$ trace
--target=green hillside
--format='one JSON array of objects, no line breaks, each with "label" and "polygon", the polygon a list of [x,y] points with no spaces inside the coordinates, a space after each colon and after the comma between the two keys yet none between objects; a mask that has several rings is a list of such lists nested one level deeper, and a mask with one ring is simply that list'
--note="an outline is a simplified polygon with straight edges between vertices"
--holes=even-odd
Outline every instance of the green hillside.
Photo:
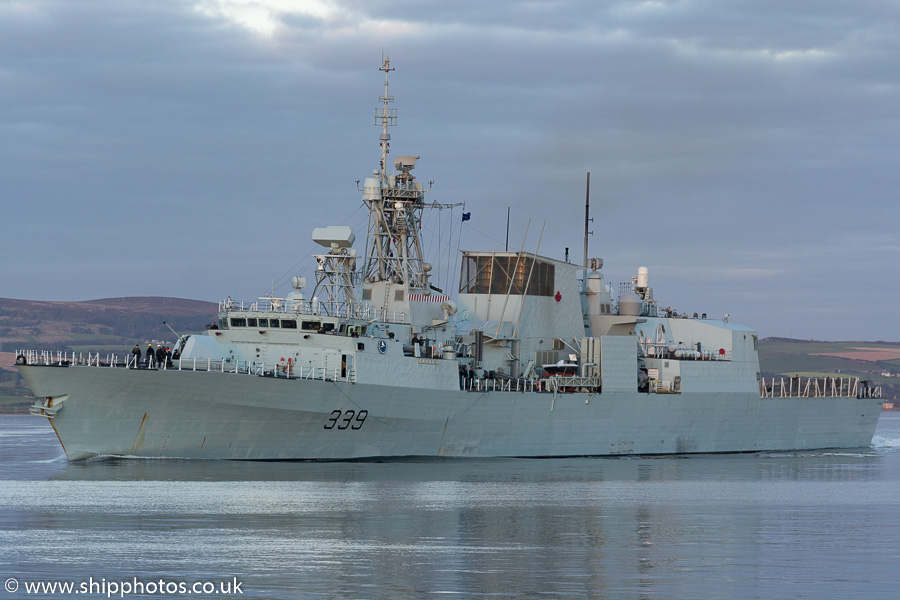
[{"label": "green hillside", "polygon": [[[827,342],[792,340],[776,338],[764,338],[759,342],[760,367],[763,374],[803,374],[812,372],[834,374],[838,373],[853,374],[879,381],[889,381],[880,375],[884,371],[894,372],[900,370],[900,344],[863,342]],[[860,349],[882,351],[886,357],[880,359],[872,353],[861,352]],[[834,356],[839,354],[858,355],[860,358]]]},{"label": "green hillside", "polygon": [[900,378],[886,376],[882,373],[897,374],[900,370],[900,344],[881,342],[832,342],[808,341],[778,338],[766,338],[759,341],[760,368],[764,377],[783,375],[821,376],[833,375],[856,376],[881,386],[886,400],[891,401],[900,401]]}]

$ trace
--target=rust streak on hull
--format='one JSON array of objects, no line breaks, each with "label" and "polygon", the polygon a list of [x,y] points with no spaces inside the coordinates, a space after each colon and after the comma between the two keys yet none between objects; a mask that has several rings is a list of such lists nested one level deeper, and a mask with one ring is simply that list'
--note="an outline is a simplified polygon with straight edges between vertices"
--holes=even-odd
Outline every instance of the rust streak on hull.
[{"label": "rust streak on hull", "polygon": [[139,446],[143,445],[144,440],[144,436],[142,433],[143,428],[148,418],[148,414],[144,413],[142,420],[135,438],[134,442],[132,446],[131,453],[133,455],[135,454]]},{"label": "rust streak on hull", "polygon": [[52,419],[48,418],[48,421],[53,429],[62,447],[64,452],[68,457],[68,452],[67,452],[64,444],[63,443],[58,431],[55,426]]}]

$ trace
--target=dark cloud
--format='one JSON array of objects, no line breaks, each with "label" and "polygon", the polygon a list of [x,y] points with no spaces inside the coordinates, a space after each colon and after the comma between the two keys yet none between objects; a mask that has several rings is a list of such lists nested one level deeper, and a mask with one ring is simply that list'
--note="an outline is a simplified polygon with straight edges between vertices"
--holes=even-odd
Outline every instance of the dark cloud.
[{"label": "dark cloud", "polygon": [[[310,267],[311,228],[347,221],[363,239],[365,223],[355,182],[375,168],[379,151],[371,114],[382,91],[381,53],[390,54],[399,125],[392,133],[394,154],[421,154],[417,174],[436,183],[430,197],[441,202],[465,201],[474,218],[462,234],[462,247],[494,248],[505,239],[506,209],[512,207],[510,246],[518,248],[531,221],[526,247],[533,250],[545,220],[541,253],[580,258],[585,176],[590,170],[594,223],[590,254],[604,256],[610,281],[628,281],[639,265],[648,265],[658,295],[683,310],[724,313],[769,335],[900,340],[900,330],[882,318],[898,289],[894,198],[898,184],[898,12],[895,3],[820,1],[472,2],[364,1],[291,3],[202,0],[187,2],[94,1],[0,4],[0,177],[4,208],[0,295],[49,300],[129,295],[170,295],[208,299],[226,295],[250,298]],[[445,245],[429,242],[436,263],[454,263]],[[451,219],[435,216],[429,223],[445,243]]]}]

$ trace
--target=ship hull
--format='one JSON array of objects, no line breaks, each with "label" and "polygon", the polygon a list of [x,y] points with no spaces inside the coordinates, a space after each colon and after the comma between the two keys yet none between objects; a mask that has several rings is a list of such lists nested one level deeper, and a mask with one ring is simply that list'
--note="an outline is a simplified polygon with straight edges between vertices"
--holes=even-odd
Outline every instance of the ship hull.
[{"label": "ship hull", "polygon": [[326,460],[410,456],[532,457],[707,453],[864,447],[870,445],[881,409],[880,398],[760,398],[758,394],[741,392],[661,394],[618,392],[596,394],[437,390],[213,372],[134,370],[121,368],[22,366],[18,367],[36,395],[64,399],[51,422],[69,459],[78,460],[100,455],[210,459],[281,460],[318,459]]}]

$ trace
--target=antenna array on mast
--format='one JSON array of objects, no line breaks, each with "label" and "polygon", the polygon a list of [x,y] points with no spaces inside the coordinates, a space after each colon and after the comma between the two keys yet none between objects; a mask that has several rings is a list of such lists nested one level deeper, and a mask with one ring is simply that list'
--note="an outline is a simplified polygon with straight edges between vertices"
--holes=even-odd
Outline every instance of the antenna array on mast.
[{"label": "antenna array on mast", "polygon": [[[389,173],[390,135],[387,128],[396,125],[396,109],[389,106],[394,99],[389,92],[389,73],[394,70],[390,65],[389,58],[385,57],[380,70],[385,72],[385,85],[384,94],[378,98],[383,105],[375,109],[375,124],[382,127],[379,142],[381,153],[378,170],[373,173],[375,177],[366,179],[363,192],[363,200],[369,210],[369,228],[367,238],[367,253],[363,269],[364,285],[370,286],[383,281],[385,286],[399,285],[409,291],[416,290],[429,295],[428,272],[431,266],[423,261],[419,231],[425,191],[412,173],[419,156],[400,156],[393,160],[393,172]],[[386,287],[383,295],[385,308],[389,302],[389,294]],[[368,299],[374,301],[375,297],[369,292]]]}]

